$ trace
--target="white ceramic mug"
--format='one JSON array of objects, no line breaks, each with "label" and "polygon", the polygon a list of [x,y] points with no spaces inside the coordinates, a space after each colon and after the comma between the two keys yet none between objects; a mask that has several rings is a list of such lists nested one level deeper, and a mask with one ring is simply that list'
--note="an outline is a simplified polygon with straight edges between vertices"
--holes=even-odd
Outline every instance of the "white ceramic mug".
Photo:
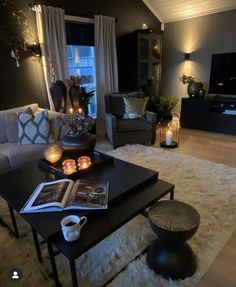
[{"label": "white ceramic mug", "polygon": [[75,215],[69,215],[62,219],[61,224],[61,226],[64,238],[67,241],[73,241],[77,240],[80,236],[80,231],[83,226],[86,222],[87,221],[87,217],[84,216],[80,217]]}]

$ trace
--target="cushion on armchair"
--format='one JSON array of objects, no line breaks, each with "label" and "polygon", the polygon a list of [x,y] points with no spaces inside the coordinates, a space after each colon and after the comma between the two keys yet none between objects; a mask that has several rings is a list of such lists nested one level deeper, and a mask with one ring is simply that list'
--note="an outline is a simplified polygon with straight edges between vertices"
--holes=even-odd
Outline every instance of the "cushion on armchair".
[{"label": "cushion on armchair", "polygon": [[142,95],[138,92],[132,92],[130,93],[117,93],[107,94],[107,99],[109,99],[106,103],[106,113],[110,113],[119,119],[123,117],[125,113],[125,108],[124,97],[135,98],[141,98]]},{"label": "cushion on armchair", "polygon": [[149,99],[148,97],[142,98],[124,97],[125,109],[125,113],[123,117],[125,119],[133,119],[140,118],[144,117],[146,106]]}]

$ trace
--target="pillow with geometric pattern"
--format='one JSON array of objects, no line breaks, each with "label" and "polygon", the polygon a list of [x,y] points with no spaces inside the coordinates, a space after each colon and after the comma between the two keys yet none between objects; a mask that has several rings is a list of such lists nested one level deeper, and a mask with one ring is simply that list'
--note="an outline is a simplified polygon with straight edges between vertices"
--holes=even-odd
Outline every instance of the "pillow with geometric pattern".
[{"label": "pillow with geometric pattern", "polygon": [[18,114],[18,121],[19,139],[19,143],[20,145],[29,144],[46,144],[51,143],[54,141],[53,140],[50,123],[47,109],[45,109],[45,110],[41,112],[34,116],[33,114],[26,113],[22,112]]}]

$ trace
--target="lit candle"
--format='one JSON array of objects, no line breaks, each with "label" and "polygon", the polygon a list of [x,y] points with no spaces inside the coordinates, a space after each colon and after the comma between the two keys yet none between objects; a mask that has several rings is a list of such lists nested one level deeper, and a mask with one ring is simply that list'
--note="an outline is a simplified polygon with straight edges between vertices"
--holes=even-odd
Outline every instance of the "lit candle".
[{"label": "lit candle", "polygon": [[79,114],[83,114],[83,112],[82,108],[79,108],[78,110]]},{"label": "lit candle", "polygon": [[74,111],[73,108],[69,108],[69,113],[72,114],[73,114]]},{"label": "lit candle", "polygon": [[67,159],[63,161],[62,165],[64,173],[67,175],[74,173],[77,171],[76,164],[75,160],[71,159]]},{"label": "lit candle", "polygon": [[44,156],[46,160],[53,164],[54,164],[60,160],[62,156],[62,151],[61,147],[55,144],[53,144],[49,146],[44,150]]},{"label": "lit candle", "polygon": [[78,166],[79,170],[85,169],[91,166],[92,162],[90,158],[91,157],[86,156],[82,156],[78,158]]},{"label": "lit candle", "polygon": [[166,133],[166,145],[168,145],[168,146],[172,144],[172,138],[173,134],[171,130],[169,129]]}]

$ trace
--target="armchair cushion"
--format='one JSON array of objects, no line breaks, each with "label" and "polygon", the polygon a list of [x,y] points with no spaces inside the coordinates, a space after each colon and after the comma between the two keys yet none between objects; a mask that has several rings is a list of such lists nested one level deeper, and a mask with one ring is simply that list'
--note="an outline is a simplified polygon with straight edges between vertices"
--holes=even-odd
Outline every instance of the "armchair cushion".
[{"label": "armchair cushion", "polygon": [[124,96],[125,110],[124,119],[130,119],[141,118],[144,116],[147,103],[149,99],[148,97],[143,98],[125,97]]},{"label": "armchair cushion", "polygon": [[106,106],[106,113],[109,113],[113,115],[118,119],[123,117],[125,113],[125,108],[124,97],[132,97],[139,98],[141,97],[139,92],[133,92],[131,93],[116,93],[108,94],[105,96]]},{"label": "armchair cushion", "polygon": [[150,130],[152,129],[152,125],[145,120],[145,118],[141,118],[137,119],[123,119],[117,120],[117,131],[120,132],[136,131],[140,131],[144,130],[145,131]]}]

